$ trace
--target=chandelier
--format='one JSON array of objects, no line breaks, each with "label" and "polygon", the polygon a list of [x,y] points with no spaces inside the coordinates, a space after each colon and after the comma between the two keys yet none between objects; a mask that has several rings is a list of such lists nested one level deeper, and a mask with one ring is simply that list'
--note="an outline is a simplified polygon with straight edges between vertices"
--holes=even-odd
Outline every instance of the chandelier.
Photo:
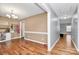
[{"label": "chandelier", "polygon": [[14,11],[12,10],[11,9],[10,14],[6,14],[6,17],[13,19],[18,19],[18,16],[14,14]]}]

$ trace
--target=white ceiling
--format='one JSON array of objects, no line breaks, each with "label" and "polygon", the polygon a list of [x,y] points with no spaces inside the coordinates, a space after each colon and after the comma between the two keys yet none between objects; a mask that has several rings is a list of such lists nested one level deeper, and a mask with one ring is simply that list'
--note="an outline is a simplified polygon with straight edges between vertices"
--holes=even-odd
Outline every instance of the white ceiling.
[{"label": "white ceiling", "polygon": [[0,16],[6,16],[6,14],[9,14],[11,10],[14,10],[14,14],[18,16],[19,18],[20,19],[21,19],[34,15],[46,12],[43,10],[35,4],[33,3],[0,3]]},{"label": "white ceiling", "polygon": [[56,13],[58,17],[68,16],[73,15],[76,10],[76,5],[78,4],[72,3],[48,3],[48,4],[51,8],[53,11],[54,12]]},{"label": "white ceiling", "polygon": [[[18,16],[19,18],[20,19],[21,19],[32,16],[38,14],[46,12],[43,10],[37,5],[33,3],[0,3],[0,16],[6,16],[6,14],[9,14],[11,10],[14,10],[14,14]],[[76,10],[76,5],[78,4],[72,3],[48,3],[49,7],[50,6],[54,13],[55,14],[59,17],[68,16],[73,15]]]}]

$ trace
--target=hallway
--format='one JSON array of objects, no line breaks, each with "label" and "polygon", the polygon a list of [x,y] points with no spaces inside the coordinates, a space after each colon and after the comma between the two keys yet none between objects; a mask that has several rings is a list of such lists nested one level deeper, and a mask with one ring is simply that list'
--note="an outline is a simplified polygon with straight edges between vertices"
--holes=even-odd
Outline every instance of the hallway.
[{"label": "hallway", "polygon": [[60,38],[59,42],[58,42],[54,48],[52,49],[51,54],[56,55],[78,55],[78,54],[71,40],[66,39],[66,35],[64,38]]}]

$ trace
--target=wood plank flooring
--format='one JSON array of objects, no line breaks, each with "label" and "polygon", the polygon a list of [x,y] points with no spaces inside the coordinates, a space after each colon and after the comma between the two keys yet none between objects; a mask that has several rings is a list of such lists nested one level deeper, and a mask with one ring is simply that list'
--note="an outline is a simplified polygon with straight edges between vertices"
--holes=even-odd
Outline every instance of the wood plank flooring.
[{"label": "wood plank flooring", "polygon": [[[54,48],[53,48],[51,52],[48,52],[47,50],[47,46],[45,45],[40,44],[32,42],[27,40],[21,39],[16,39],[9,41],[1,43],[0,44],[0,55],[78,55],[79,54],[74,47],[71,41],[66,42],[68,41],[64,38],[60,38],[59,42],[58,42]],[[68,43],[69,42],[71,43]]]},{"label": "wood plank flooring", "polygon": [[29,41],[22,39],[16,39],[14,40],[2,43],[0,43],[0,54],[3,55],[46,55],[47,53],[47,46],[45,45],[43,45]]},{"label": "wood plank flooring", "polygon": [[59,42],[57,43],[55,47],[54,47],[50,53],[50,54],[55,55],[78,55],[79,53],[79,52],[77,52],[71,40],[70,39],[66,39],[66,35],[64,38],[60,38]]}]

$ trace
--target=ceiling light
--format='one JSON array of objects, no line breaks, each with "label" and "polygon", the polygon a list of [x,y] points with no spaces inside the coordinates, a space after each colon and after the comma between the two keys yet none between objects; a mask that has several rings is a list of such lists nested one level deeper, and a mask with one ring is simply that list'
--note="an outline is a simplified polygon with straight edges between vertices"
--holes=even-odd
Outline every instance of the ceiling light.
[{"label": "ceiling light", "polygon": [[9,18],[10,18],[10,15],[8,14],[5,15]]},{"label": "ceiling light", "polygon": [[69,15],[67,16],[58,17],[61,19],[65,19],[73,17]]},{"label": "ceiling light", "polygon": [[18,15],[17,17],[13,12],[13,11],[12,9],[10,14],[6,14],[7,17],[10,18],[14,19],[18,19]]},{"label": "ceiling light", "polygon": [[65,20],[67,17],[64,17]]}]

